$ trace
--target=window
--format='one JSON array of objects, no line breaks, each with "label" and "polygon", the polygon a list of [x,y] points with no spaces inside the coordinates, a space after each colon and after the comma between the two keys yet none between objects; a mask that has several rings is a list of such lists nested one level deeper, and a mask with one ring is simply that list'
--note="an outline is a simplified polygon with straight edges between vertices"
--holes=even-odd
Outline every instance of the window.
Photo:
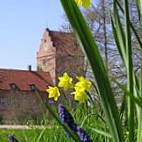
[{"label": "window", "polygon": [[48,42],[46,41],[48,40],[44,39],[44,43]]},{"label": "window", "polygon": [[10,86],[12,90],[16,90],[17,88],[16,84],[15,83],[11,83]]},{"label": "window", "polygon": [[1,98],[0,101],[0,107],[6,107],[6,99],[5,98]]},{"label": "window", "polygon": [[36,86],[33,84],[28,85],[30,86],[31,91],[35,91],[36,90]]}]

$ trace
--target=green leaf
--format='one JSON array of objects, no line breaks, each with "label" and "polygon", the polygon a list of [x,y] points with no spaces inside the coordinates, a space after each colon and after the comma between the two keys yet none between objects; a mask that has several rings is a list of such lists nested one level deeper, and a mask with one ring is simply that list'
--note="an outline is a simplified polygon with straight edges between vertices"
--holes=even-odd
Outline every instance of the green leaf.
[{"label": "green leaf", "polygon": [[[132,95],[133,96],[133,70],[132,53],[131,39],[130,24],[129,15],[128,0],[124,0],[124,7],[125,23],[125,30],[126,42],[125,40],[126,51],[127,63],[126,61],[127,77],[127,85],[128,89]],[[128,120],[129,136],[129,142],[134,142],[134,103],[132,98],[128,98]]]},{"label": "green leaf", "polygon": [[[126,39],[124,38],[126,38],[124,33],[123,26],[122,24],[118,13],[119,13],[118,10],[116,3],[116,0],[113,0],[113,14],[115,23],[113,25],[115,24],[116,27],[115,34],[116,32],[115,37],[117,34],[117,39],[114,40],[118,40],[116,42],[116,44],[118,47],[118,50],[121,56],[121,57],[125,64],[126,64],[126,59],[127,61],[126,54],[126,50],[125,41]],[[119,42],[119,47],[118,45],[117,42]]]},{"label": "green leaf", "polygon": [[81,141],[77,134],[73,132],[70,128],[63,124],[57,115],[48,104],[48,102],[47,104],[43,98],[42,98],[40,93],[38,92],[36,92],[36,94],[40,101],[47,109],[47,111],[48,109],[50,113],[54,118],[64,129],[75,141],[80,142],[81,142]]},{"label": "green leaf", "polygon": [[106,116],[106,120],[108,125],[109,126],[113,141],[116,142],[124,142],[123,138],[122,127],[121,123],[120,118],[114,97],[111,86],[109,81],[107,72],[102,61],[102,59],[98,50],[98,48],[90,31],[87,24],[83,17],[74,0],[60,0],[71,25],[72,25],[73,29],[82,48],[87,57],[91,67],[94,75],[95,81],[96,86],[101,99],[104,111]]},{"label": "green leaf", "polygon": [[135,97],[127,88],[127,87],[120,83],[115,80],[114,81],[119,87],[120,88],[121,88],[124,93],[133,100],[136,104],[142,108],[142,97]]},{"label": "green leaf", "polygon": [[124,59],[124,54],[121,48],[120,44],[120,40],[119,39],[117,30],[114,24],[113,18],[111,16],[111,22],[112,26],[113,36],[115,40],[116,45],[120,55],[124,63],[125,63],[125,59],[124,61],[125,57]]},{"label": "green leaf", "polygon": [[[142,44],[141,40],[134,27],[131,21],[129,21],[130,25],[132,30],[135,35],[141,49],[142,49]],[[119,0],[116,0],[116,2],[120,9],[123,14],[124,14],[124,11],[121,5],[118,1]]]},{"label": "green leaf", "polygon": [[81,127],[83,127],[83,125],[84,125],[86,120],[90,117],[94,115],[95,116],[98,118],[100,118],[100,119],[103,123],[107,123],[106,122],[100,115],[93,113],[89,114],[84,118],[84,119],[81,124]]},{"label": "green leaf", "polygon": [[41,132],[37,140],[36,141],[36,142],[40,142],[44,132],[46,129],[45,127]]},{"label": "green leaf", "polygon": [[107,133],[104,131],[100,130],[90,127],[89,126],[90,129],[97,133],[109,138],[112,138],[111,134]]},{"label": "green leaf", "polygon": [[142,27],[142,1],[140,0],[135,0],[137,5],[138,12],[139,16],[139,19]]}]

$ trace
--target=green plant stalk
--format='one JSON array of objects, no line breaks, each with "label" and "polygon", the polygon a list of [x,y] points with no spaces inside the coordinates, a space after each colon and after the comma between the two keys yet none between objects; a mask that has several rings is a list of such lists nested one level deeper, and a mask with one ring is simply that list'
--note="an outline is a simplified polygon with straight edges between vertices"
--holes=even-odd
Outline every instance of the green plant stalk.
[{"label": "green plant stalk", "polygon": [[[133,77],[134,91],[134,95],[137,97],[139,94],[139,82],[135,73],[133,69]],[[130,18],[129,20],[130,26],[137,40],[141,50],[142,50],[142,44],[141,40],[134,27],[131,21],[130,22]],[[124,14],[124,11],[121,5],[118,1],[119,0],[116,0],[116,2],[122,13]],[[126,65],[126,61],[124,61],[125,66]],[[115,44],[117,45],[118,48],[119,46],[119,44]],[[115,32],[116,34],[116,29]],[[116,41],[116,38],[115,39]]]},{"label": "green plant stalk", "polygon": [[[137,111],[138,126],[137,135],[137,142],[138,142],[142,141],[142,134],[141,136],[142,132],[142,109],[138,104],[136,105]],[[136,97],[142,97],[142,82],[141,84],[142,80],[142,74],[141,75],[141,77],[139,85],[137,83],[136,76],[134,76],[134,82],[135,80],[134,85],[135,83],[134,89],[134,93]],[[130,21],[130,25],[136,37],[138,42],[141,49],[142,51],[142,43],[134,27]],[[138,9],[142,6],[142,2],[138,0],[136,0],[138,10],[139,14],[139,19],[141,19],[141,15],[140,17],[141,14],[140,14],[142,11],[141,9]],[[124,13],[124,11],[119,2],[117,0],[117,3],[122,12]],[[142,73],[142,71],[142,64],[141,66],[141,70]]]},{"label": "green plant stalk", "polygon": [[[139,107],[137,104],[137,110],[138,124],[138,129],[137,138],[137,142],[138,142],[142,141],[142,107]],[[140,81],[139,83],[140,87],[139,92],[140,90],[139,94],[141,98],[142,96],[142,58],[141,61],[141,68]],[[142,49],[141,51],[141,56],[142,54]]]},{"label": "green plant stalk", "polygon": [[[121,39],[118,39],[120,38],[118,37],[123,35],[119,35],[119,34],[116,29],[113,22],[113,19],[111,19],[112,23],[113,34],[115,39],[115,42],[117,46],[119,49],[120,50],[118,50],[121,56],[126,56],[126,52],[122,55],[121,53],[123,50],[122,49],[123,47],[119,44]],[[135,73],[134,70],[132,70],[133,74],[133,85],[134,91],[133,89],[134,93],[133,91],[134,96],[139,98],[139,83]],[[132,29],[136,37],[141,48],[142,50],[142,44],[140,39],[133,26],[131,22],[129,22]],[[123,14],[124,12],[124,11],[120,4],[119,4],[117,0],[117,5],[118,5],[122,12]],[[123,60],[125,65],[126,65],[127,68],[127,60]],[[139,109],[137,109],[138,114],[139,113]],[[119,18],[119,16],[115,14],[115,16],[118,16]],[[127,58],[123,58],[121,59],[125,59]],[[130,97],[133,98],[134,98],[135,97]],[[137,100],[136,97],[135,100]],[[136,107],[139,108],[139,107],[140,106]],[[117,25],[120,26],[122,25]],[[140,104],[138,101],[137,102]],[[119,24],[118,22],[117,24]],[[135,99],[131,99],[133,100]]]},{"label": "green plant stalk", "polygon": [[59,119],[57,115],[56,115],[48,104],[48,103],[45,102],[41,96],[39,92],[36,92],[36,94],[42,104],[48,109],[50,113],[59,124],[65,129],[68,134],[70,134],[70,135],[75,141],[80,142],[81,142],[81,141],[76,133],[75,133],[68,127],[62,124],[61,120]]},{"label": "green plant stalk", "polygon": [[[141,86],[142,79],[139,84],[138,81],[138,80],[135,74],[134,69],[133,71],[133,82],[134,80],[133,84],[134,90],[133,89],[134,93],[133,91],[134,96],[131,96],[131,99],[134,100],[135,104],[136,103],[137,112],[138,124],[138,129],[137,142],[138,142],[142,141],[142,129],[141,131],[142,127],[142,116],[141,112],[142,114],[141,110],[142,112],[141,107],[141,101],[139,101],[142,95],[140,94],[142,94],[140,90]],[[142,44],[141,40],[138,35],[132,23],[129,21],[131,28],[133,31],[135,35],[141,49],[142,49]],[[114,35],[116,44],[118,48],[119,42],[118,35],[113,23],[113,20],[112,23],[113,33],[115,33]],[[117,1],[116,0],[117,4],[122,12],[123,14],[124,12],[124,11],[119,2]],[[124,61],[125,65],[127,64],[125,60],[125,63]]]},{"label": "green plant stalk", "polygon": [[[129,21],[131,28],[134,33],[139,44],[141,49],[142,49],[142,44],[141,40],[136,31],[131,21]],[[124,14],[124,11],[121,5],[118,1],[119,0],[116,0],[116,2],[120,9],[123,14]]]},{"label": "green plant stalk", "polygon": [[124,142],[124,139],[122,131],[122,126],[120,120],[120,118],[114,97],[112,91],[108,77],[108,76],[101,58],[98,48],[90,31],[82,15],[74,1],[75,0],[60,0],[67,16],[77,36],[81,46],[85,53],[87,57],[92,68],[96,83],[99,94],[100,95],[103,107],[105,113],[108,126],[109,126],[113,141],[116,142]]},{"label": "green plant stalk", "polygon": [[85,123],[86,120],[93,115],[97,117],[105,124],[106,124],[105,120],[103,119],[104,118],[99,115],[94,113],[91,113],[87,115],[84,119],[81,124],[81,127],[83,127]]},{"label": "green plant stalk", "polygon": [[[121,8],[120,9],[124,15],[124,11],[123,9],[117,0],[114,0],[113,3],[114,14],[115,26],[113,21],[112,17],[111,20],[113,32],[114,37],[115,41],[116,44],[120,55],[126,67],[127,67],[127,57],[125,43],[126,39],[125,41],[126,36],[125,38],[123,29],[118,12],[117,5]],[[133,74],[133,80],[135,95],[136,97],[139,93],[139,83],[135,73],[134,70],[132,70]],[[131,22],[130,23],[130,19],[129,21],[130,25],[136,37],[141,48],[142,50],[142,43]],[[115,27],[116,24],[116,29]]]},{"label": "green plant stalk", "polygon": [[[126,47],[127,63],[126,65],[127,69],[127,85],[128,89],[131,93],[132,95],[133,93],[133,69],[132,54],[131,38],[130,25],[129,20],[129,16],[128,1],[126,0],[124,0],[124,7],[125,23],[125,28],[126,44],[125,42]],[[129,142],[134,142],[134,105],[133,98],[132,100],[129,96],[128,99],[128,121],[129,137]]]},{"label": "green plant stalk", "polygon": [[116,0],[113,0],[113,12],[116,28],[118,30],[114,31],[116,32],[115,36],[117,36],[117,38],[116,42],[118,42],[116,44],[121,57],[124,63],[125,61],[126,63],[127,58],[126,60],[126,52],[125,41],[125,37],[122,25],[119,17],[118,10],[116,2]]},{"label": "green plant stalk", "polygon": [[113,137],[108,133],[94,128],[90,127],[89,128],[95,132],[100,134],[106,137],[111,138]]},{"label": "green plant stalk", "polygon": [[141,23],[141,29],[142,27],[142,1],[140,0],[135,0],[136,2],[138,11],[140,23]]},{"label": "green plant stalk", "polygon": [[89,99],[91,104],[94,106],[95,106],[95,103],[90,93],[86,91],[84,92],[87,94],[88,98]]},{"label": "green plant stalk", "polygon": [[133,99],[133,100],[135,103],[136,104],[140,107],[142,108],[142,97],[136,97],[127,89],[129,88],[127,88],[122,84],[118,83],[120,82],[114,81],[125,94],[132,99]]},{"label": "green plant stalk", "polygon": [[[113,32],[115,40],[117,47],[122,59],[124,62],[126,66],[127,70],[127,81],[128,89],[133,95],[133,78],[136,79],[135,77],[136,77],[133,70],[132,59],[131,42],[131,38],[130,27],[129,18],[128,5],[127,0],[124,1],[124,6],[125,24],[125,35],[124,37],[122,25],[120,21],[117,8],[116,1],[114,0],[114,16],[116,24],[116,29],[114,26],[113,21],[112,19],[112,24]],[[130,133],[129,137],[129,141],[133,141],[134,131],[134,116],[133,105],[133,101],[129,96],[128,99],[128,125]],[[124,46],[124,42],[125,40],[125,44]],[[136,84],[136,81],[135,82]]]}]

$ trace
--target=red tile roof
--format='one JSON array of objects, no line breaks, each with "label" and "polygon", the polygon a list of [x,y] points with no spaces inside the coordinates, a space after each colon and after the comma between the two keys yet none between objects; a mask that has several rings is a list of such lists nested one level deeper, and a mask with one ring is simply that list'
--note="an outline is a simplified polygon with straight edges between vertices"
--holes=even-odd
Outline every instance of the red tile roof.
[{"label": "red tile roof", "polygon": [[49,73],[43,72],[30,71],[22,70],[3,69],[0,69],[0,89],[5,90],[9,90],[11,89],[10,84],[15,83],[18,88],[19,89],[25,91],[29,91],[31,90],[29,86],[30,84],[34,84],[39,91],[45,91],[45,89],[46,89],[48,85],[52,85],[52,80]]},{"label": "red tile roof", "polygon": [[83,54],[81,48],[79,46],[79,44],[78,44],[74,34],[72,33],[57,31],[52,31],[48,29],[45,30],[49,32],[49,36],[50,36],[53,43],[53,46],[56,47],[58,56],[59,54],[65,56],[63,55],[73,56],[77,55],[78,56],[83,56]]}]

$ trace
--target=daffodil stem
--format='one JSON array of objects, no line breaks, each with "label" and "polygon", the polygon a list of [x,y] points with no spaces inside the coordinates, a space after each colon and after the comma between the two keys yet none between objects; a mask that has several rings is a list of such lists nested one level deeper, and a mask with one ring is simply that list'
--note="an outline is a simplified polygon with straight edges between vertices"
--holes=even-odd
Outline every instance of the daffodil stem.
[{"label": "daffodil stem", "polygon": [[95,102],[94,102],[92,97],[90,93],[86,91],[85,91],[89,99],[93,106],[95,106]]},{"label": "daffodil stem", "polygon": [[70,104],[69,99],[68,100],[63,90],[61,88],[60,91],[61,93],[65,99],[65,101],[68,107],[70,108]]},{"label": "daffodil stem", "polygon": [[87,99],[85,105],[86,106],[87,116],[89,113],[89,109]]}]

